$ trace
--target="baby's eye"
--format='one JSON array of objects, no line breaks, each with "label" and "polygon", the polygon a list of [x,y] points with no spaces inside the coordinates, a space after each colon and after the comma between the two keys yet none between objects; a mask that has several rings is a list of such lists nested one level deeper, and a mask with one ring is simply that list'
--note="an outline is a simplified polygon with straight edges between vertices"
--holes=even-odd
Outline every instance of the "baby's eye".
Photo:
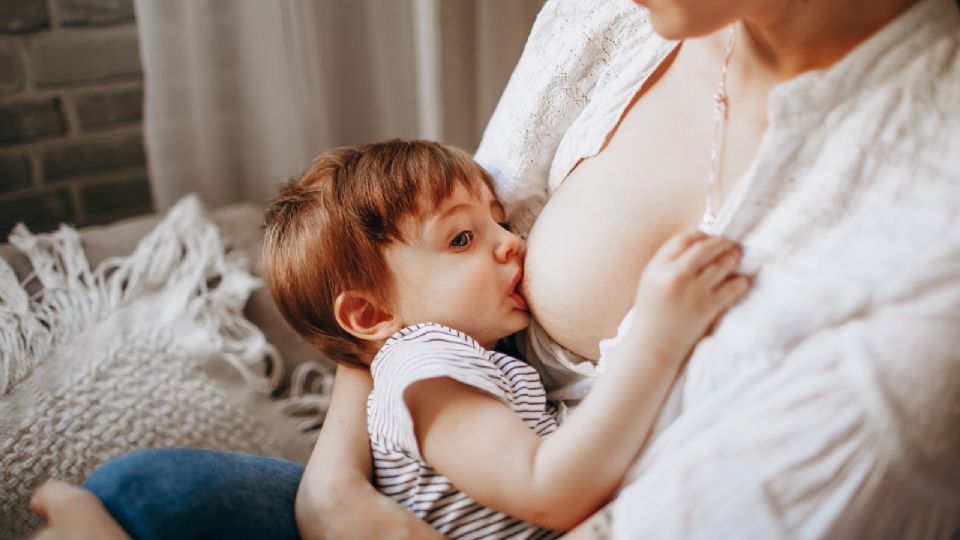
[{"label": "baby's eye", "polygon": [[459,233],[451,240],[450,245],[451,247],[460,248],[464,248],[469,246],[473,239],[473,232],[469,231],[463,231]]},{"label": "baby's eye", "polygon": [[507,222],[501,222],[497,224],[507,231],[512,232],[512,228],[510,224]]}]

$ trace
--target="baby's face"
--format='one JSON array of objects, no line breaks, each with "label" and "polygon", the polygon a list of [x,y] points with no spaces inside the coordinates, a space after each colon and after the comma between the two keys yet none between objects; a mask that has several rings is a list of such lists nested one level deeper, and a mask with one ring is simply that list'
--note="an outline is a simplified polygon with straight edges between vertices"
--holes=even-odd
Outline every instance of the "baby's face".
[{"label": "baby's face", "polygon": [[504,226],[505,216],[501,206],[487,187],[482,184],[475,196],[464,185],[458,185],[451,195],[439,205],[434,212],[414,224],[412,220],[406,224],[406,242],[393,242],[385,252],[386,260],[393,273],[395,286],[391,300],[393,311],[405,325],[428,322],[442,324],[467,333],[485,347],[491,347],[499,339],[525,328],[529,323],[529,315],[525,302],[518,292],[522,270],[522,241]]}]

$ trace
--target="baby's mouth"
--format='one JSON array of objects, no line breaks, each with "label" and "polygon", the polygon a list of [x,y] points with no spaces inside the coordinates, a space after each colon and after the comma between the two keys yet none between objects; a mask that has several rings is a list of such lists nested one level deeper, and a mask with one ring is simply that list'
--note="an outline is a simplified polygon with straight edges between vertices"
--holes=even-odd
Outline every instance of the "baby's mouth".
[{"label": "baby's mouth", "polygon": [[528,311],[528,307],[521,291],[522,283],[522,271],[519,270],[513,282],[513,286],[509,295],[515,302],[518,308],[524,311]]}]

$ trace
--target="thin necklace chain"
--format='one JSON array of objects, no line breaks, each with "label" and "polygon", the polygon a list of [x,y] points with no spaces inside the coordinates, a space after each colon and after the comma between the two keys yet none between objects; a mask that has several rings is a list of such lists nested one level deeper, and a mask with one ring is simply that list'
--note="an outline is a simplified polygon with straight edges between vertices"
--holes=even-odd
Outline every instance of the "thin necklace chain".
[{"label": "thin necklace chain", "polygon": [[701,228],[709,231],[716,218],[719,201],[722,195],[720,179],[720,172],[725,140],[726,124],[728,113],[728,97],[726,85],[727,71],[734,48],[736,32],[735,26],[731,26],[728,32],[728,38],[724,54],[718,89],[714,96],[713,117],[713,136],[710,155],[710,167],[707,178],[707,193],[705,210],[701,220]]}]

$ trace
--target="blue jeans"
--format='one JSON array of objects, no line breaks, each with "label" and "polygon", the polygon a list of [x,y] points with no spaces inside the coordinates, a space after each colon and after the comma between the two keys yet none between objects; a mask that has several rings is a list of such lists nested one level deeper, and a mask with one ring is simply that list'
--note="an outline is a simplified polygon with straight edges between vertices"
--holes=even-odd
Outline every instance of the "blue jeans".
[{"label": "blue jeans", "polygon": [[120,456],[105,463],[86,480],[84,487],[96,494],[116,521],[136,540],[171,539],[299,539],[294,516],[294,501],[299,482],[304,470],[303,465],[277,459],[240,453],[187,449],[162,449],[139,451]]}]

